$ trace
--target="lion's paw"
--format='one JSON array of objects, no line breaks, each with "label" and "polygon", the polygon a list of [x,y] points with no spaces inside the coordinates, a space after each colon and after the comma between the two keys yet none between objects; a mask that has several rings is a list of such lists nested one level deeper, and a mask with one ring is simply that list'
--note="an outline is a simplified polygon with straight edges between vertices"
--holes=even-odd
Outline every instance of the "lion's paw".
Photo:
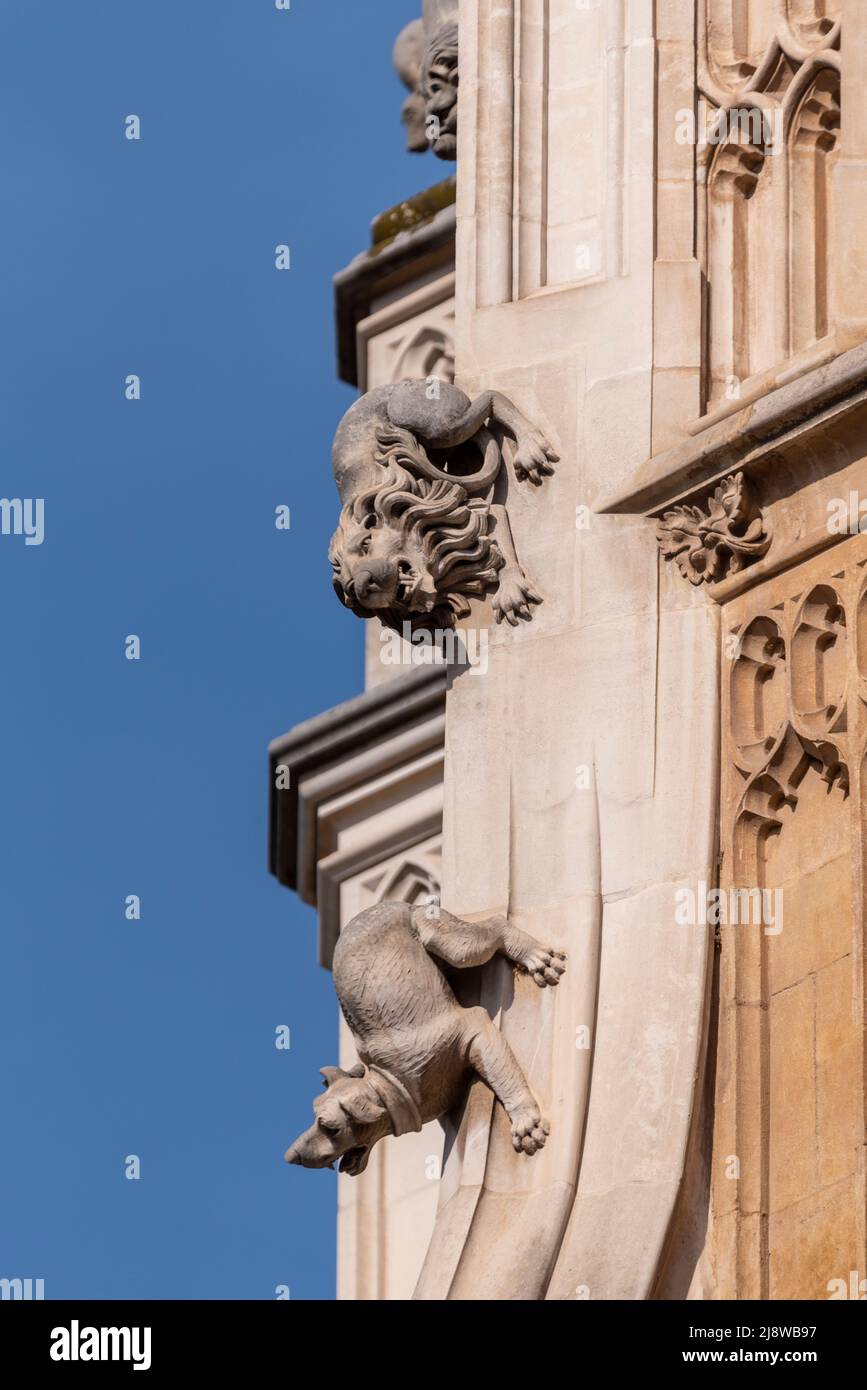
[{"label": "lion's paw", "polygon": [[550,1123],[542,1117],[536,1104],[529,1104],[511,1112],[512,1142],[516,1152],[531,1155],[543,1148],[550,1132]]},{"label": "lion's paw", "polygon": [[567,957],[563,951],[544,945],[528,934],[509,924],[504,942],[506,955],[523,970],[527,972],[540,987],[558,984],[566,969]]},{"label": "lion's paw", "polygon": [[497,623],[502,622],[504,618],[510,625],[517,626],[519,617],[529,621],[532,617],[529,604],[541,604],[543,600],[520,569],[511,568],[500,571],[498,588],[492,599],[492,607]]},{"label": "lion's paw", "polygon": [[558,984],[566,969],[566,955],[562,952],[534,943],[531,949],[525,953],[521,965],[531,976],[539,987]]},{"label": "lion's paw", "polygon": [[540,432],[534,430],[521,435],[518,441],[513,461],[514,472],[518,481],[529,480],[536,485],[541,485],[546,476],[553,474],[553,464],[559,461],[559,457],[551,445]]}]

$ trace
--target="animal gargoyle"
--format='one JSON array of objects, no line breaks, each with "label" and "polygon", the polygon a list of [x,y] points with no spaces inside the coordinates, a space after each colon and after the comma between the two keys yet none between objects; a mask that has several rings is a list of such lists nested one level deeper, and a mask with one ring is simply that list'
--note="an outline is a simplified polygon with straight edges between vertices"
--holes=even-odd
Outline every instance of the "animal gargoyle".
[{"label": "animal gargoyle", "polygon": [[344,509],[329,548],[334,587],[342,602],[360,617],[377,616],[393,630],[444,630],[469,612],[468,595],[480,596],[493,589],[492,605],[497,622],[531,618],[530,606],[542,601],[517,560],[506,504],[507,480],[503,450],[493,430],[504,429],[516,441],[510,467],[515,480],[540,485],[559,457],[549,443],[502,393],[488,391],[473,401],[455,386],[437,382],[434,398],[428,382],[414,381],[374,389],[352,405],[339,426],[333,446],[333,468]]},{"label": "animal gargoyle", "polygon": [[483,1007],[465,1008],[458,1003],[441,967],[459,969],[481,966],[499,952],[527,972],[540,987],[557,984],[567,965],[564,953],[544,946],[501,916],[470,924],[434,906],[416,907],[389,901],[362,912],[342,931],[334,953],[333,977],[341,1008],[355,1041],[360,1063],[348,1071],[335,1067],[322,1068],[326,1091],[313,1102],[315,1124],[296,1139],[285,1155],[287,1162],[311,1168],[331,1167],[339,1157],[340,1171],[356,1176],[365,1170],[372,1147],[383,1137],[420,1130],[426,1122],[443,1116],[461,1100],[468,1078],[475,1073],[488,1085],[509,1115],[514,1149],[530,1155],[543,1147],[550,1129],[509,1046]]}]

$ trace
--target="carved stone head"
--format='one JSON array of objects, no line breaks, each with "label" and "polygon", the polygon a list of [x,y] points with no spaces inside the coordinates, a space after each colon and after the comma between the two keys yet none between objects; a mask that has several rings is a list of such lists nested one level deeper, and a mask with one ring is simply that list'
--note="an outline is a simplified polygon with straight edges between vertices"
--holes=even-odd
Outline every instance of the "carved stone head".
[{"label": "carved stone head", "polygon": [[365,1170],[372,1145],[391,1131],[391,1123],[385,1105],[376,1091],[365,1079],[365,1066],[359,1064],[348,1071],[335,1067],[321,1068],[326,1090],[313,1101],[314,1124],[296,1139],[285,1154],[286,1162],[309,1168],[331,1167],[340,1158],[340,1171],[356,1176]]},{"label": "carved stone head", "polygon": [[407,146],[410,151],[423,153],[430,147],[439,158],[452,161],[457,157],[458,52],[458,0],[424,0],[423,18],[413,21],[402,30],[395,44],[393,58],[395,68],[410,93],[402,107],[402,119],[407,135]]},{"label": "carved stone head", "polygon": [[431,479],[423,475],[430,462],[422,443],[410,432],[392,426],[378,430],[380,478],[349,496],[329,549],[334,588],[343,603],[360,617],[378,616],[385,625],[400,632],[405,622],[413,629],[442,630],[453,626],[455,618],[470,612],[466,595],[483,595],[495,582],[504,559],[489,534],[488,506],[469,496],[460,483]]},{"label": "carved stone head", "polygon": [[425,102],[426,133],[434,153],[443,160],[457,160],[457,135],[459,64],[458,25],[454,23],[446,25],[433,36],[428,45],[424,58],[422,74],[422,91]]}]

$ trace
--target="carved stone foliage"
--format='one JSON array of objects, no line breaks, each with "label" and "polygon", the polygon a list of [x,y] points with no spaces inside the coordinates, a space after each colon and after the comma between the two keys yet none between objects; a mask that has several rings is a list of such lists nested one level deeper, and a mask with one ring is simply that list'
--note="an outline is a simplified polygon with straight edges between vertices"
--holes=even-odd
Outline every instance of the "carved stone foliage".
[{"label": "carved stone foliage", "polygon": [[[552,447],[503,394],[489,391],[473,402],[453,385],[418,380],[378,388],[359,399],[344,418],[335,439],[332,462],[343,508],[329,551],[335,589],[342,602],[361,618],[376,616],[395,631],[443,630],[469,612],[469,599],[491,593],[495,618],[514,624],[531,618],[530,606],[543,601],[523,572],[516,554],[505,500],[508,479],[541,485],[557,458]],[[507,465],[499,431],[507,431],[516,443]]]},{"label": "carved stone foliage", "polygon": [[459,77],[458,0],[424,0],[423,16],[406,26],[397,39],[393,56],[396,70],[409,91],[401,114],[407,134],[407,146],[410,151],[424,153],[429,147],[441,159],[454,161],[457,156],[457,114]]},{"label": "carved stone foliage", "polygon": [[405,902],[385,902],[360,913],[342,932],[334,954],[333,977],[341,1008],[354,1039],[361,1062],[349,1070],[322,1068],[326,1091],[314,1103],[315,1123],[288,1148],[286,1162],[312,1168],[331,1167],[339,1158],[341,1171],[356,1176],[365,1170],[372,1147],[385,1136],[419,1131],[424,1123],[442,1117],[463,1099],[472,1070],[493,1092],[509,1116],[514,1150],[529,1156],[544,1147],[550,1129],[506,1040],[483,1009],[460,1007],[442,970],[479,967],[499,952],[532,977],[540,988],[557,985],[566,967],[564,954],[543,946],[501,916],[470,924],[443,911],[434,903],[414,908]]},{"label": "carved stone foliage", "polygon": [[675,560],[683,576],[693,585],[718,581],[740,570],[767,552],[771,539],[761,509],[755,499],[749,481],[741,471],[728,477],[716,488],[705,508],[691,505],[679,506],[665,513],[658,525],[657,533],[661,551],[665,558]]},{"label": "carved stone foliage", "polygon": [[700,27],[699,93],[702,112],[699,140],[702,185],[707,191],[705,254],[709,293],[707,330],[708,366],[707,397],[712,404],[730,398],[743,382],[779,365],[783,360],[827,336],[834,328],[828,229],[833,223],[831,167],[837,150],[840,122],[840,8],[823,0],[704,0],[705,21]]}]

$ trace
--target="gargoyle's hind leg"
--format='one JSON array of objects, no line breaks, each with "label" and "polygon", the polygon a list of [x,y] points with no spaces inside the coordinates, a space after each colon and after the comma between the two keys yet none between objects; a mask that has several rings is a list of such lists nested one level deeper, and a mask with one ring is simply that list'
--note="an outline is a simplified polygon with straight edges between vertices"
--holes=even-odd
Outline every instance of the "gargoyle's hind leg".
[{"label": "gargoyle's hind leg", "polygon": [[566,967],[566,955],[561,952],[543,945],[499,915],[476,923],[468,923],[436,906],[414,909],[413,920],[425,949],[455,969],[473,968],[487,963],[498,951],[526,970],[540,987],[557,984]]},{"label": "gargoyle's hind leg", "polygon": [[506,1111],[511,1122],[513,1145],[516,1151],[531,1154],[544,1146],[550,1128],[547,1121],[543,1119],[521,1069],[508,1044],[482,1008],[467,1009],[468,1062],[491,1089]]},{"label": "gargoyle's hind leg", "polygon": [[503,950],[504,933],[508,925],[506,918],[495,917],[471,924],[436,906],[432,906],[414,911],[414,921],[423,945],[427,951],[456,969],[467,969],[485,964],[498,952]]},{"label": "gargoyle's hind leg", "polygon": [[492,405],[495,393],[488,391],[472,401],[458,388],[442,384],[437,402],[431,403],[426,381],[401,383],[393,389],[387,407],[389,418],[394,425],[409,430],[420,437],[431,447],[445,449],[454,448],[474,438],[492,415]]},{"label": "gargoyle's hind leg", "polygon": [[413,432],[433,448],[452,449],[473,439],[485,424],[500,425],[514,438],[516,445],[513,467],[517,479],[541,483],[545,475],[553,472],[552,464],[559,458],[551,445],[507,397],[498,391],[486,391],[471,401],[457,387],[442,385],[435,406],[430,401],[426,382],[405,382],[394,387],[388,401],[387,409],[390,423]]}]

